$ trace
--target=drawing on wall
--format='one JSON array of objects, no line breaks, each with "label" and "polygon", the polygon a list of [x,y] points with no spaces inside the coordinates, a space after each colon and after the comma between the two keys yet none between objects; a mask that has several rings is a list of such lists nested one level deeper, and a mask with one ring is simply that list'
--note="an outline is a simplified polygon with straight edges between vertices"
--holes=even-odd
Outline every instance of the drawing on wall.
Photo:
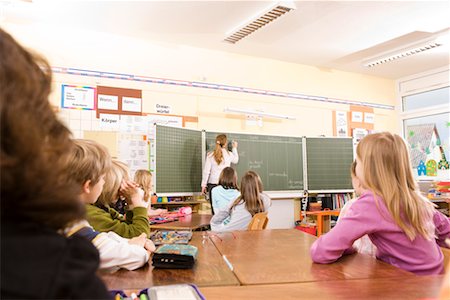
[{"label": "drawing on wall", "polygon": [[410,149],[412,167],[417,170],[417,174],[420,176],[438,176],[439,171],[448,172],[449,168],[449,164],[445,155],[445,152],[435,123],[431,123],[429,124],[413,125],[407,126],[407,139]]}]

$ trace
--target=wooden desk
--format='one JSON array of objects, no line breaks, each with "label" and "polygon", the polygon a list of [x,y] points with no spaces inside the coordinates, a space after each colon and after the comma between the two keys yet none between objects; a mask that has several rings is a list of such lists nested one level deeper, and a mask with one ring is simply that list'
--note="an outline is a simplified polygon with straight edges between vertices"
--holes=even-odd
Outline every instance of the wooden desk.
[{"label": "wooden desk", "polygon": [[234,269],[235,274],[242,285],[257,284],[290,283],[299,282],[356,279],[365,279],[413,276],[413,274],[399,269],[363,254],[356,254],[344,257],[332,264],[324,265],[312,263],[309,252],[312,243],[318,238],[297,230],[290,230],[235,231],[234,236],[230,233],[221,233],[217,234],[219,238],[211,236],[219,252],[227,257]]},{"label": "wooden desk", "polygon": [[369,279],[336,281],[325,281],[302,283],[286,284],[264,285],[259,285],[228,287],[206,287],[200,288],[201,293],[209,300],[214,299],[346,299],[437,299],[444,279],[443,275],[439,276],[410,276],[394,280],[386,278]]},{"label": "wooden desk", "polygon": [[171,222],[160,224],[150,225],[150,229],[154,230],[157,229],[180,230],[194,230],[208,226],[213,215],[208,215],[193,213],[195,214],[188,215],[184,217],[179,217],[178,221]]},{"label": "wooden desk", "polygon": [[99,274],[109,290],[118,289],[140,290],[151,286],[172,284],[179,283],[193,283],[199,286],[228,285],[239,285],[239,282],[235,276],[230,270],[219,253],[211,240],[207,239],[202,243],[202,232],[194,232],[190,244],[195,246],[199,249],[197,260],[193,269],[184,270],[182,269],[155,269],[149,265],[134,271],[120,270],[111,274]]}]

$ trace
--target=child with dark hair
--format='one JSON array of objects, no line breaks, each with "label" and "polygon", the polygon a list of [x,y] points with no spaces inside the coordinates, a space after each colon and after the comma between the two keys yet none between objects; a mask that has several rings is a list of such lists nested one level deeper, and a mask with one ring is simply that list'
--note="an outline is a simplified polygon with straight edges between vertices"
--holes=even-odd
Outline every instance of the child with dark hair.
[{"label": "child with dark hair", "polygon": [[228,206],[215,214],[211,220],[211,230],[217,232],[222,232],[238,230],[246,230],[253,216],[258,213],[268,211],[271,204],[271,199],[267,194],[263,193],[261,180],[257,173],[250,171],[241,178],[241,189],[240,187],[241,195],[234,201],[230,202]]},{"label": "child with dark hair", "polygon": [[48,98],[51,88],[51,69],[46,61],[31,54],[21,46],[8,34],[0,28],[0,85],[1,152],[0,156],[1,178],[1,299],[19,298],[26,299],[38,298],[43,299],[103,299],[111,298],[103,283],[96,275],[99,264],[99,253],[91,242],[82,237],[77,236],[67,237],[60,233],[68,224],[83,218],[85,213],[84,207],[78,198],[80,186],[73,180],[67,180],[65,170],[65,161],[73,146],[70,137],[70,132],[56,117],[49,103]]},{"label": "child with dark hair", "polygon": [[234,200],[240,195],[237,184],[237,174],[234,169],[230,167],[225,167],[222,171],[219,178],[219,185],[213,188],[211,194],[212,192],[212,205],[213,209],[216,213],[220,210],[226,208],[229,203]]}]

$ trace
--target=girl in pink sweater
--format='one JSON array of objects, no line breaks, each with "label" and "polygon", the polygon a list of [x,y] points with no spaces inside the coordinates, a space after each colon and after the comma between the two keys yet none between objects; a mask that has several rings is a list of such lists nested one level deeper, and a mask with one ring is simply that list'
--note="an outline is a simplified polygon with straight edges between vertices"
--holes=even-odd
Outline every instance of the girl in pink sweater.
[{"label": "girl in pink sweater", "polygon": [[357,148],[356,169],[356,174],[361,182],[363,191],[359,199],[355,201],[346,214],[330,232],[322,236],[314,243],[310,249],[312,260],[317,263],[331,263],[339,259],[342,255],[354,253],[353,242],[366,234],[377,248],[376,257],[385,262],[405,270],[420,275],[442,274],[444,270],[442,253],[439,246],[446,247],[444,240],[450,236],[450,220],[435,209],[433,204],[419,194],[414,180],[406,145],[400,136],[385,132],[370,135],[362,139]]}]

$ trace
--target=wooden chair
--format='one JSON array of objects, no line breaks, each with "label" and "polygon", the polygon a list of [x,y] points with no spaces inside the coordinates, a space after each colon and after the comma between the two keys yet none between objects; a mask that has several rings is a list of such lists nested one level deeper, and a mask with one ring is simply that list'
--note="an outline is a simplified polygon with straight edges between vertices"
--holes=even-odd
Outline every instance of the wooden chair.
[{"label": "wooden chair", "polygon": [[262,230],[266,228],[268,223],[268,221],[267,212],[261,212],[263,213],[258,213],[254,215],[248,226],[247,230]]},{"label": "wooden chair", "polygon": [[441,249],[444,255],[444,261],[445,275],[442,288],[441,289],[439,297],[440,300],[449,299],[450,299],[450,249],[442,247],[441,248]]},{"label": "wooden chair", "polygon": [[444,267],[446,271],[450,273],[450,249],[448,248],[441,247],[442,252],[444,256]]}]

